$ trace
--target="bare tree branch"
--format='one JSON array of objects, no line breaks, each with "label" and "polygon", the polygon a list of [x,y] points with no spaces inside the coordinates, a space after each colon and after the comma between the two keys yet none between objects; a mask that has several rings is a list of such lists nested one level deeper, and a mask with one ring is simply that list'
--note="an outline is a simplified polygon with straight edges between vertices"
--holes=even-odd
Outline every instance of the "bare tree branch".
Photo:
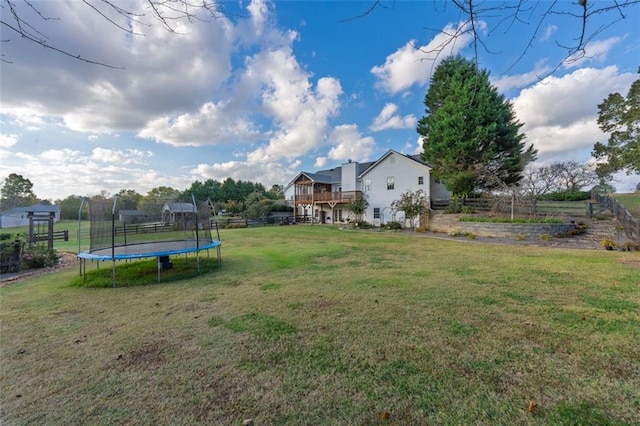
[{"label": "bare tree branch", "polygon": [[[220,16],[215,3],[209,0],[145,0],[149,13],[141,13],[121,7],[111,0],[82,0],[79,4],[86,6],[99,15],[117,29],[126,33],[136,36],[141,36],[145,34],[132,30],[132,23],[142,26],[150,27],[153,23],[145,22],[145,18],[156,20],[169,32],[177,34],[175,22],[186,20],[189,24],[198,21],[208,22],[208,18],[216,19]],[[47,21],[60,19],[45,16],[37,5],[28,0],[0,0],[0,7],[9,11],[0,18],[0,25],[26,41],[39,45],[44,48],[83,62],[115,69],[124,68],[98,60],[89,58],[84,55],[72,52],[63,46],[59,45],[38,29],[39,25],[37,21],[27,21],[24,12],[19,10],[18,4],[21,3],[36,14],[37,18]],[[5,63],[13,63],[2,54],[0,60]],[[4,38],[1,43],[11,43],[11,38]]]},{"label": "bare tree branch", "polygon": [[[423,53],[436,56],[425,60],[434,60],[446,50],[444,49],[465,34],[472,34],[471,46],[473,50],[476,63],[479,59],[479,46],[488,53],[494,54],[486,41],[485,32],[489,35],[508,22],[504,33],[506,34],[513,30],[515,25],[531,26],[527,42],[516,60],[503,72],[508,72],[521,62],[533,46],[534,40],[539,37],[544,24],[554,15],[562,15],[575,19],[575,42],[567,43],[556,41],[556,45],[565,52],[561,60],[542,78],[555,72],[563,65],[570,64],[585,58],[589,44],[606,29],[627,18],[625,11],[632,7],[640,6],[640,0],[613,0],[612,4],[603,4],[594,0],[551,1],[538,16],[535,11],[548,3],[535,0],[516,0],[499,2],[483,0],[447,0],[444,4],[450,4],[460,11],[462,25],[453,33],[440,29],[434,31],[448,38],[432,49]],[[596,15],[605,15],[615,12],[617,16],[610,21],[595,28],[590,27],[591,23]],[[380,0],[374,0],[362,14],[342,21],[343,22],[364,17],[374,12],[375,8],[384,7]],[[486,21],[501,18],[492,28],[485,28]]]}]

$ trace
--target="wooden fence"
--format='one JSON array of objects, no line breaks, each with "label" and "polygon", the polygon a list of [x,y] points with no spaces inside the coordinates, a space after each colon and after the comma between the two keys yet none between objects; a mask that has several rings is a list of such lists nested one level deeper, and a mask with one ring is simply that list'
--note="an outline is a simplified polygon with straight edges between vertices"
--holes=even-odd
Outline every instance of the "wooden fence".
[{"label": "wooden fence", "polygon": [[[51,233],[52,240],[58,240],[69,241],[69,230],[62,230],[60,231],[55,231]],[[45,241],[49,241],[50,235],[47,233],[34,233],[31,238],[30,243],[35,243]]]},{"label": "wooden fence", "polygon": [[435,210],[443,210],[453,203],[459,203],[460,207],[465,206],[476,211],[481,211],[498,213],[503,214],[510,214],[513,207],[513,213],[520,216],[555,216],[584,217],[586,214],[585,207],[583,202],[565,202],[551,201],[533,200],[529,198],[493,197],[495,198],[466,198],[463,203],[462,200],[431,200],[431,208]]},{"label": "wooden fence", "polygon": [[115,226],[114,231],[116,236],[122,235],[133,234],[152,233],[165,232],[174,230],[173,225],[162,222],[154,222],[156,223],[133,224],[126,224],[122,226]]},{"label": "wooden fence", "polygon": [[212,226],[219,226],[219,228],[229,228],[254,227],[263,226],[286,225],[294,223],[293,216],[278,216],[274,217],[255,218],[253,219],[243,218],[233,218],[223,221],[219,221],[211,220]]},{"label": "wooden fence", "polygon": [[591,196],[592,201],[587,204],[587,208],[589,217],[593,216],[593,209],[596,205],[600,211],[606,210],[610,210],[612,214],[616,219],[621,227],[623,227],[626,235],[630,240],[640,243],[640,220],[634,217],[629,210],[613,198],[608,196],[597,193],[597,191],[592,191]]}]

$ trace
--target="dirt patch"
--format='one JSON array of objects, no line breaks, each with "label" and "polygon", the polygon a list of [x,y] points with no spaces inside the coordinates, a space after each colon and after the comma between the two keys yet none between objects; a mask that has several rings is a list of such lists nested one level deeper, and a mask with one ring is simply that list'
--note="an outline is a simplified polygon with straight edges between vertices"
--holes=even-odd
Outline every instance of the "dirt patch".
[{"label": "dirt patch", "polygon": [[154,370],[166,363],[168,354],[172,346],[165,340],[159,340],[154,342],[145,343],[138,346],[125,353],[118,355],[114,362],[115,366],[120,369]]},{"label": "dirt patch", "polygon": [[624,259],[619,261],[621,262],[620,263],[626,266],[632,267],[633,268],[640,269],[640,259],[637,260],[633,259]]}]

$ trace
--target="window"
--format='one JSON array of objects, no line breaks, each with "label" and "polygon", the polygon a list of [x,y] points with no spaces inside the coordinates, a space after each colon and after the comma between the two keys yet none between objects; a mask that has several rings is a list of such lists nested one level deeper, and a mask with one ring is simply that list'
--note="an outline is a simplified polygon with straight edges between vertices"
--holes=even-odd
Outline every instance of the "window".
[{"label": "window", "polygon": [[424,178],[423,176],[419,176],[418,179],[418,185],[423,185],[424,183]]},{"label": "window", "polygon": [[387,190],[394,190],[395,184],[395,178],[392,176],[388,177],[387,178]]},{"label": "window", "polygon": [[366,179],[365,180],[364,191],[367,192],[371,191],[371,180],[372,179],[368,178]]},{"label": "window", "polygon": [[380,219],[380,208],[374,208],[373,211],[373,218],[376,219]]}]

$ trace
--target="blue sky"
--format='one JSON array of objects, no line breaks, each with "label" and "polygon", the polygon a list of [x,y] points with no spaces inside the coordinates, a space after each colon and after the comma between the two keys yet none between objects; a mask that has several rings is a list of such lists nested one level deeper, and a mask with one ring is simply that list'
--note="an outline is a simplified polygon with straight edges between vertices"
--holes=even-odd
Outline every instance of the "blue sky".
[{"label": "blue sky", "polygon": [[[447,38],[440,32],[453,32],[464,18],[449,1],[386,1],[365,16],[356,19],[370,7],[371,1],[263,1],[219,3],[216,20],[174,23],[178,34],[169,33],[156,23],[150,26],[128,23],[142,36],[123,33],[80,2],[34,1],[43,14],[61,19],[42,22],[18,5],[52,44],[76,54],[125,69],[116,69],[87,64],[27,43],[0,25],[2,54],[0,88],[0,178],[16,172],[31,180],[37,196],[53,200],[72,195],[90,195],[130,188],[143,194],[160,185],[183,190],[196,180],[235,178],[260,182],[267,186],[287,183],[299,172],[334,167],[350,159],[358,161],[374,160],[390,149],[412,154],[420,151],[415,122],[425,113],[423,101],[433,69],[450,52],[473,58],[472,38],[461,36],[437,56],[430,52]],[[487,49],[478,49],[479,64],[490,71],[493,83],[512,101],[527,138],[539,151],[538,165],[555,161],[589,161],[593,143],[608,139],[597,129],[597,105],[611,92],[626,94],[640,67],[640,4],[624,10],[625,20],[616,12],[596,15],[589,22],[587,35],[595,33],[583,56],[564,61],[568,51],[560,46],[572,45],[580,31],[580,20],[564,13],[547,17],[532,40],[538,19],[551,2],[526,2],[529,23],[504,19],[506,15],[488,14],[476,24]],[[621,192],[631,191],[640,177],[620,174],[614,183]],[[559,2],[564,11],[580,11],[577,2]],[[124,3],[133,10],[140,6],[134,0]],[[486,1],[482,5],[486,8],[503,2]]]}]

